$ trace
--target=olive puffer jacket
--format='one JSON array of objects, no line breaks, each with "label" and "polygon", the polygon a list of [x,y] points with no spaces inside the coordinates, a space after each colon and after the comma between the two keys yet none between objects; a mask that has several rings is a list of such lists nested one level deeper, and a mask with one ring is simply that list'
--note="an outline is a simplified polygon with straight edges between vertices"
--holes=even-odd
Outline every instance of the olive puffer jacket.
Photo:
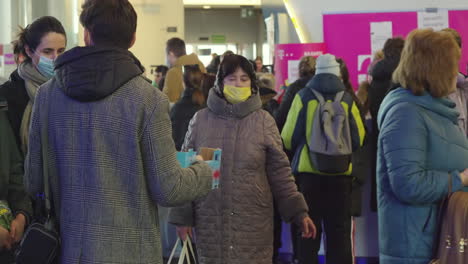
[{"label": "olive puffer jacket", "polygon": [[14,215],[21,213],[26,217],[28,223],[32,214],[31,200],[25,190],[23,182],[23,159],[16,144],[14,134],[7,116],[6,105],[2,97],[0,100],[0,177],[0,200],[5,200],[9,205]]},{"label": "olive puffer jacket", "polygon": [[273,249],[273,196],[277,202],[284,221],[300,222],[306,216],[308,209],[302,194],[298,192],[287,157],[283,150],[281,139],[274,120],[269,113],[261,109],[261,101],[258,94],[251,97],[245,102],[232,105],[218,95],[220,89],[212,88],[208,100],[208,108],[197,113],[192,120],[186,137],[183,149],[198,149],[202,147],[222,148],[221,177],[220,188],[213,191],[206,197],[182,208],[175,208],[171,211],[170,222],[180,226],[195,226],[196,240],[200,263],[207,264],[255,263],[260,264],[271,264]]}]

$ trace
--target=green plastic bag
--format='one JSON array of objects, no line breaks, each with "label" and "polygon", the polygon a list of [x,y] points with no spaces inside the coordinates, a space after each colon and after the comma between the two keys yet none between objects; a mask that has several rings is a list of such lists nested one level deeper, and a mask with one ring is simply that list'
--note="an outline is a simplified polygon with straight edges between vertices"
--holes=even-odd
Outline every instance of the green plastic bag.
[{"label": "green plastic bag", "polygon": [[13,216],[11,211],[9,207],[7,202],[3,200],[0,200],[0,226],[10,231],[10,227],[11,223],[13,220]]}]

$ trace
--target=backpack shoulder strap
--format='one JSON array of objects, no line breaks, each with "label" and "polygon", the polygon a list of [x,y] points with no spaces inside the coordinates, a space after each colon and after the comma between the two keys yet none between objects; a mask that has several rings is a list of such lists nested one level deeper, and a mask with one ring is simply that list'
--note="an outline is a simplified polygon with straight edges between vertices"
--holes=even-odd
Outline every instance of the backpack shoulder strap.
[{"label": "backpack shoulder strap", "polygon": [[334,102],[341,102],[343,99],[345,92],[346,91],[342,91],[338,92],[335,96]]},{"label": "backpack shoulder strap", "polygon": [[324,104],[325,102],[323,95],[319,92],[314,89],[311,89],[312,92],[316,98],[319,102],[320,104]]},{"label": "backpack shoulder strap", "polygon": [[343,91],[343,96],[341,101],[345,102],[349,107],[349,112],[353,111],[352,110],[353,104],[357,104],[354,99],[352,95],[349,92]]}]

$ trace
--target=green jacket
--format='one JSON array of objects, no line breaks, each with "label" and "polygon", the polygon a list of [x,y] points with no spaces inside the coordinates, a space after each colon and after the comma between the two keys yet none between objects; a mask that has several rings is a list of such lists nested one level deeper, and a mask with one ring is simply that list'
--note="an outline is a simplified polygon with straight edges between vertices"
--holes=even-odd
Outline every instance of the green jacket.
[{"label": "green jacket", "polygon": [[[338,92],[345,90],[344,84],[338,77],[332,74],[318,74],[311,79],[305,88],[300,91],[295,97],[290,110],[284,127],[281,134],[285,148],[293,153],[292,167],[294,176],[300,173],[310,173],[323,175],[327,174],[318,171],[311,162],[309,156],[308,144],[314,144],[310,140],[310,134],[313,122],[315,111],[318,105],[318,101],[313,94],[312,89],[319,91],[324,96],[325,100],[333,100]],[[350,129],[354,150],[358,149],[363,143],[365,135],[365,129],[358,107],[354,102],[350,94],[346,93],[341,103],[349,115]],[[351,175],[352,171],[352,164],[350,164],[349,170],[343,175]]]},{"label": "green jacket", "polygon": [[32,214],[32,208],[31,201],[25,190],[23,183],[23,177],[24,173],[23,166],[23,159],[16,144],[16,141],[7,116],[6,103],[0,99],[0,154],[0,200],[6,200],[8,203],[14,215],[19,213],[23,213],[28,221],[28,219]]}]

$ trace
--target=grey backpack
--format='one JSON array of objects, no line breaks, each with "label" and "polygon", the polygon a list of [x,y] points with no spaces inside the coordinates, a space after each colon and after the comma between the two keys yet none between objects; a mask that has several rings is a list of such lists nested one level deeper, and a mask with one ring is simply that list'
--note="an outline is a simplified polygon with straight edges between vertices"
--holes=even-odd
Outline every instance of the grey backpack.
[{"label": "grey backpack", "polygon": [[349,117],[341,103],[344,96],[344,91],[337,93],[333,101],[326,101],[321,93],[313,89],[312,91],[319,103],[315,112],[311,130],[309,137],[309,153],[311,162],[318,171],[325,173],[335,174],[344,173],[348,171],[351,160],[352,148],[352,141],[349,122]]}]

